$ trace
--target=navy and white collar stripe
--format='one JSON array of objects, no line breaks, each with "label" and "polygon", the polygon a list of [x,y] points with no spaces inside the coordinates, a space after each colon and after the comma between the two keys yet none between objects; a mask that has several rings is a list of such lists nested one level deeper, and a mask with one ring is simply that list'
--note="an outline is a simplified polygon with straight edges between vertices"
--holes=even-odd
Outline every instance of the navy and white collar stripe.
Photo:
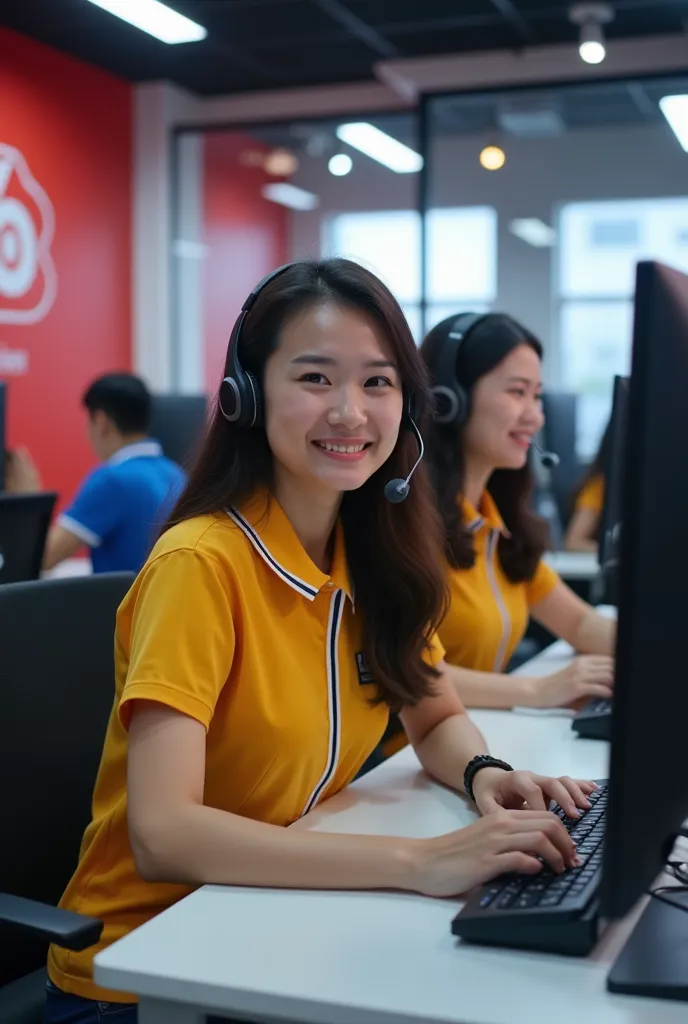
[{"label": "navy and white collar stripe", "polygon": [[243,531],[257,552],[277,575],[285,582],[303,596],[312,602],[319,593],[319,589],[309,584],[284,568],[273,556],[249,522],[237,510],[230,508],[225,508],[226,513]]}]

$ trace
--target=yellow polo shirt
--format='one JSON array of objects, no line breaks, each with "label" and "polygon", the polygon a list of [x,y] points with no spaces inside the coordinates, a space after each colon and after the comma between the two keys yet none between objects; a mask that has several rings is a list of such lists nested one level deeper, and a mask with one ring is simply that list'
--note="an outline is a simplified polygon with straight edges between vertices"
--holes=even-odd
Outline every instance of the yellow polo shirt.
[{"label": "yellow polo shirt", "polygon": [[439,630],[440,639],[446,650],[446,662],[469,669],[490,672],[503,672],[513,652],[522,638],[527,628],[531,607],[548,595],[558,583],[559,576],[543,562],[539,564],[532,581],[512,583],[503,572],[497,553],[497,542],[505,527],[495,503],[489,493],[485,491],[478,511],[468,501],[463,503],[464,522],[472,532],[476,559],[472,569],[449,569],[450,604],[448,612]]},{"label": "yellow polo shirt", "polygon": [[581,490],[576,500],[575,507],[576,510],[583,509],[589,510],[600,516],[603,510],[605,485],[603,474],[596,474],[588,480]]},{"label": "yellow polo shirt", "polygon": [[[198,517],[174,527],[163,534],[118,611],[115,642],[116,692],[93,799],[93,819],[84,836],[77,868],[60,905],[104,920],[104,931],[99,946],[77,953],[50,947],[49,976],[61,990],[92,999],[126,1001],[134,997],[101,989],[92,982],[92,956],[190,892],[189,886],[143,882],[136,871],[128,834],[126,788],[127,730],[134,700],[154,700],[199,720],[207,730],[204,804],[253,819],[286,826],[350,782],[381,738],[388,720],[387,707],[370,705],[371,686],[362,656],[362,622],[355,615],[341,526],[337,527],[331,575],[324,574],[309,558],[278,502],[261,495],[238,511]],[[436,665],[444,654],[436,639],[426,659]]]}]

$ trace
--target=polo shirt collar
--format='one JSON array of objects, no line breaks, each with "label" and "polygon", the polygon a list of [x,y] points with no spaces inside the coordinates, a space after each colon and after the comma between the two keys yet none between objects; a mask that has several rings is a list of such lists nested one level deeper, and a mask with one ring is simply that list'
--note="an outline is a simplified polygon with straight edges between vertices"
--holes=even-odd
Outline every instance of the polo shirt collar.
[{"label": "polo shirt collar", "polygon": [[301,543],[290,521],[274,496],[263,493],[238,508],[229,508],[225,510],[230,518],[244,533],[256,551],[277,576],[303,596],[312,601],[322,589],[340,588],[353,603],[353,590],[347,563],[343,527],[340,520],[336,523],[334,548],[330,576],[321,571],[310,558]]},{"label": "polo shirt collar", "polygon": [[478,509],[465,498],[461,500],[462,513],[465,526],[470,532],[475,533],[484,526],[492,530],[496,530],[508,537],[509,532],[489,491],[484,490]]},{"label": "polo shirt collar", "polygon": [[124,446],[114,453],[106,462],[110,465],[117,465],[134,458],[143,457],[159,457],[163,455],[162,446],[156,440],[146,440],[135,442]]}]

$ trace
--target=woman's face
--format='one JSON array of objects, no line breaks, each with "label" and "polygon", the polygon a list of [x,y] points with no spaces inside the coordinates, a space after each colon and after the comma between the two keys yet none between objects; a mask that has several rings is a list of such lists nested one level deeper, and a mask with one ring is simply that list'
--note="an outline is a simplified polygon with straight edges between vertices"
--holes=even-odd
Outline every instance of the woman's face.
[{"label": "woman's face", "polygon": [[315,486],[338,493],[359,488],[390,456],[398,439],[403,405],[401,380],[391,348],[372,320],[360,312],[330,303],[323,303],[303,310],[283,326],[278,347],[266,363],[264,381],[267,438],[279,470],[303,487]]},{"label": "woman's face", "polygon": [[466,458],[476,460],[491,468],[519,469],[526,463],[529,448],[535,435],[542,428],[544,421],[541,402],[541,364],[537,353],[526,343],[515,348],[489,373],[479,379],[471,392],[471,413],[461,438]]}]

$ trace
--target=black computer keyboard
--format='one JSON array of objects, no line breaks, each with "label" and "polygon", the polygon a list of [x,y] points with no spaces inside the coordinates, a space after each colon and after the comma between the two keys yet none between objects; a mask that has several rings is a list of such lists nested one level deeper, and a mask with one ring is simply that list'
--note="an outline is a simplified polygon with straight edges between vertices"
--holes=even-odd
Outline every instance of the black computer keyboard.
[{"label": "black computer keyboard", "polygon": [[612,702],[603,698],[593,698],[575,716],[572,723],[572,729],[582,738],[610,740],[611,736]]},{"label": "black computer keyboard", "polygon": [[606,820],[607,784],[603,781],[589,799],[593,806],[578,819],[568,818],[560,807],[553,808],[577,844],[577,850],[583,864],[557,875],[546,866],[536,875],[511,874],[496,879],[474,893],[452,923],[452,933],[470,942],[540,949],[585,955],[595,942],[597,898],[601,875],[604,833]]}]

